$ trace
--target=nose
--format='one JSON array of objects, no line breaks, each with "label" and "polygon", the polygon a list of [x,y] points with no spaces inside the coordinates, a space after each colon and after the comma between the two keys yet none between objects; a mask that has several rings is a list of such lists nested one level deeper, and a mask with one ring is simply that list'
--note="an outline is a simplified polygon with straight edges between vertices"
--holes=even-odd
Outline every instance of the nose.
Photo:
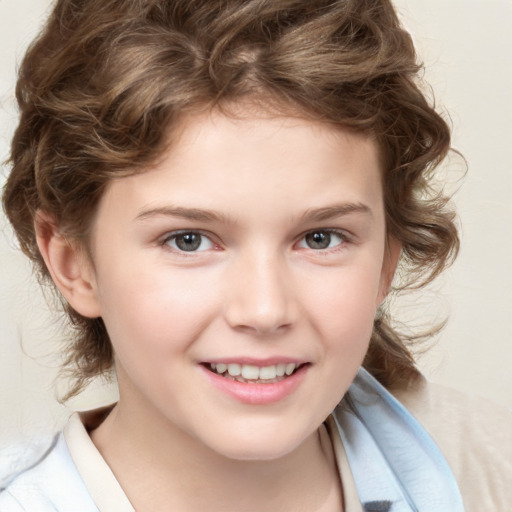
[{"label": "nose", "polygon": [[293,280],[291,276],[291,272],[283,258],[278,255],[260,254],[253,254],[247,257],[239,257],[231,269],[225,303],[225,317],[227,322],[232,328],[262,336],[274,334],[288,330],[296,321],[298,317],[297,297],[293,289]]}]

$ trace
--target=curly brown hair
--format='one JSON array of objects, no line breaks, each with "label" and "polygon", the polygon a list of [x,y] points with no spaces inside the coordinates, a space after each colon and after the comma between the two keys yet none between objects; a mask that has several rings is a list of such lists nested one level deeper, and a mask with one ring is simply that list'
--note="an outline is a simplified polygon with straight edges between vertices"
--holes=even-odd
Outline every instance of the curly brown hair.
[{"label": "curly brown hair", "polygon": [[[419,77],[421,71],[411,37],[401,26],[390,0],[58,0],[46,26],[27,52],[21,66],[16,91],[21,116],[12,144],[12,170],[4,189],[3,206],[17,234],[23,251],[32,259],[44,280],[50,278],[36,243],[34,220],[38,209],[52,217],[66,236],[86,244],[91,220],[105,188],[111,179],[141,171],[165,152],[168,134],[186,112],[249,100],[271,111],[288,112],[375,136],[382,154],[384,193],[388,234],[403,245],[401,264],[412,283],[421,286],[435,277],[456,255],[459,243],[453,215],[444,196],[432,193],[430,185],[434,170],[450,150],[450,130],[422,92]],[[64,304],[76,332],[68,353],[67,366],[74,368],[75,384],[69,395],[77,393],[94,376],[108,373],[113,367],[113,350],[102,318],[85,318]],[[381,311],[377,316],[364,366],[387,387],[409,383],[418,373],[404,337],[393,330],[388,313]]]}]

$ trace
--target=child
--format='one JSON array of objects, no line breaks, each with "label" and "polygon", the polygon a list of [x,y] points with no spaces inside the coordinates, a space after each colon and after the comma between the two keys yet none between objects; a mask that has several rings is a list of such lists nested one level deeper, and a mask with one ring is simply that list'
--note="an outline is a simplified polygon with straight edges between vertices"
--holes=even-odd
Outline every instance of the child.
[{"label": "child", "polygon": [[116,405],[73,416],[44,458],[17,476],[0,496],[0,510],[116,511],[171,510],[437,511],[504,510],[510,504],[511,446],[508,417],[492,410],[473,410],[469,402],[425,384],[399,334],[394,331],[384,304],[398,264],[418,286],[432,280],[456,255],[459,240],[445,198],[430,193],[430,177],[451,146],[448,127],[418,90],[415,50],[388,0],[222,0],[59,0],[42,34],[26,54],[17,88],[21,117],[12,146],[12,171],[4,191],[4,207],[23,247],[45,279],[53,280],[77,333],[69,350],[68,363],[75,368],[76,380],[70,395],[78,393],[92,378],[115,370],[121,397]]}]

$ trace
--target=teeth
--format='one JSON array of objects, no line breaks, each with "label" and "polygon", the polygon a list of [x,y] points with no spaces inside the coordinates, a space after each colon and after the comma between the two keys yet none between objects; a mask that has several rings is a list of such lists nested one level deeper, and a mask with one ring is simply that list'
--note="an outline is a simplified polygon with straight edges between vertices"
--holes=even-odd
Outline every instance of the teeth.
[{"label": "teeth", "polygon": [[296,369],[298,365],[294,363],[290,363],[286,364],[282,363],[275,365],[260,367],[253,365],[242,365],[234,363],[227,364],[221,363],[211,364],[210,365],[211,370],[219,374],[226,374],[226,370],[230,377],[241,377],[247,380],[272,380],[285,375],[290,376]]},{"label": "teeth", "polygon": [[286,365],[285,370],[286,375],[291,375],[295,369],[295,364],[291,363]]},{"label": "teeth", "polygon": [[276,366],[269,366],[265,367],[262,367],[259,371],[259,378],[263,380],[267,380],[274,379],[277,375],[277,370]]},{"label": "teeth", "polygon": [[229,364],[228,363],[227,368],[229,375],[234,376],[239,376],[241,373],[241,366],[238,364]]},{"label": "teeth", "polygon": [[249,365],[243,365],[242,367],[241,374],[243,378],[251,380],[255,380],[259,378],[260,374],[260,370],[257,366]]},{"label": "teeth", "polygon": [[216,372],[220,374],[225,372],[227,369],[227,365],[222,363],[218,363],[220,364],[214,365],[211,366],[216,366],[216,368],[211,368],[217,371]]}]

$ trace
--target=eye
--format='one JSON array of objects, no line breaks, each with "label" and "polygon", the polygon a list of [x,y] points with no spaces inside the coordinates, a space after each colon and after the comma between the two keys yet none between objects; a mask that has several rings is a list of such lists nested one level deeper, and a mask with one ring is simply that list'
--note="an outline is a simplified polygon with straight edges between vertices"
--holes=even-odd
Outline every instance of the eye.
[{"label": "eye", "polygon": [[317,230],[306,233],[302,240],[297,244],[301,248],[307,248],[315,250],[323,250],[337,247],[346,241],[346,237],[338,231],[330,230]]},{"label": "eye", "polygon": [[206,236],[198,232],[192,231],[185,232],[173,233],[166,238],[163,243],[175,250],[181,252],[199,252],[208,250],[214,247],[214,243]]}]

